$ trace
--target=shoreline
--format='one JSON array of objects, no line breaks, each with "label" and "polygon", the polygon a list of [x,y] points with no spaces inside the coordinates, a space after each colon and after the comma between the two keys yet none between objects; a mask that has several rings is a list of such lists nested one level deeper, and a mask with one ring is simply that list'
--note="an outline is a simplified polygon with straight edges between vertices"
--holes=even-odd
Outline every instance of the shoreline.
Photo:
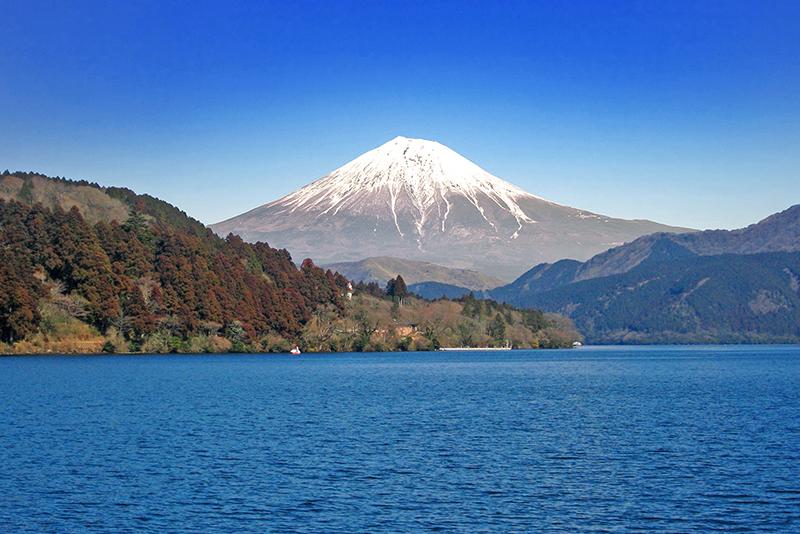
[{"label": "shoreline", "polygon": [[358,354],[422,354],[470,352],[510,352],[567,351],[579,351],[628,350],[632,351],[654,349],[670,350],[674,349],[697,350],[708,348],[716,348],[731,349],[747,347],[769,348],[774,347],[800,347],[800,342],[795,343],[706,343],[644,344],[604,344],[584,345],[580,347],[562,347],[518,348],[507,349],[503,348],[449,348],[445,350],[395,351],[342,351],[304,352],[300,355],[293,355],[288,352],[169,352],[162,353],[144,352],[42,352],[15,353],[0,352],[0,358],[13,357],[31,357],[50,356],[54,357],[117,356],[221,356],[236,355],[267,356],[301,358],[306,355],[317,356],[321,355]]}]

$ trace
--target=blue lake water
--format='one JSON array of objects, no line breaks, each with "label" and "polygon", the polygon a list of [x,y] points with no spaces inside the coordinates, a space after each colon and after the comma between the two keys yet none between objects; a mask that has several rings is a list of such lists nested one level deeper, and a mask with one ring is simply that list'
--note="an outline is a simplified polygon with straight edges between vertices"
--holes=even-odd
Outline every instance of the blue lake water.
[{"label": "blue lake water", "polygon": [[569,351],[306,355],[300,357],[248,355],[197,356],[0,357],[0,531],[202,531],[357,532],[438,530],[471,532],[625,530],[695,531],[744,530],[785,532],[800,529],[800,347],[735,347],[586,348]]}]

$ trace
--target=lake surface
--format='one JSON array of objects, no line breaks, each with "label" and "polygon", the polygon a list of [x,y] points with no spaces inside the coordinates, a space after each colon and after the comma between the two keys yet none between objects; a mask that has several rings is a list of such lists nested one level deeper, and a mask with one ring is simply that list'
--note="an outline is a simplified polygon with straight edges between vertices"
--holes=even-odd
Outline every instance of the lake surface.
[{"label": "lake surface", "polygon": [[357,532],[437,530],[468,532],[626,530],[692,531],[743,530],[787,532],[800,529],[800,347],[735,347],[584,348],[570,351],[306,355],[11,357],[0,359],[0,531],[203,531]]}]

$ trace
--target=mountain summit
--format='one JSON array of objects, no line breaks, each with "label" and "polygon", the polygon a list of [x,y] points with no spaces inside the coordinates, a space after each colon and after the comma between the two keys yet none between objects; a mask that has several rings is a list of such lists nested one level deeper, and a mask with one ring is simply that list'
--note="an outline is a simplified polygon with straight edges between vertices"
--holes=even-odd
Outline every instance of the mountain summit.
[{"label": "mountain summit", "polygon": [[[321,179],[278,201],[294,210],[321,211],[321,215],[336,214],[342,210],[361,215],[384,216],[388,208],[399,237],[416,241],[418,248],[423,249],[428,235],[438,232],[446,233],[451,209],[454,203],[459,201],[473,207],[489,226],[509,239],[516,238],[523,225],[536,222],[527,216],[517,202],[518,198],[534,197],[509,183],[495,177],[449,148],[434,141],[398,137],[366,153]],[[501,232],[512,221],[513,232]]]},{"label": "mountain summit", "polygon": [[383,255],[430,261],[452,267],[477,269],[505,279],[516,276],[535,263],[565,258],[586,259],[601,251],[651,232],[684,230],[642,220],[630,221],[612,218],[557,204],[529,193],[491,174],[446,146],[434,141],[398,137],[360,156],[322,178],[280,199],[211,227],[218,234],[235,233],[250,241],[261,240],[276,246],[288,248],[295,257],[310,256],[323,263],[357,260],[367,257]]}]

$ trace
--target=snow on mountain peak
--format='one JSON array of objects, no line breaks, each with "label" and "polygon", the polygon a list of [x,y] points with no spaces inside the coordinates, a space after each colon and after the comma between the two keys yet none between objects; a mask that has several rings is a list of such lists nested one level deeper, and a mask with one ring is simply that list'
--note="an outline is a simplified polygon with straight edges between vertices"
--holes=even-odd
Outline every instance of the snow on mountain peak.
[{"label": "snow on mountain peak", "polygon": [[498,231],[494,221],[487,214],[488,204],[511,215],[516,221],[517,228],[504,237],[515,239],[525,224],[535,223],[516,202],[522,198],[540,198],[494,176],[451,149],[437,142],[399,136],[363,154],[322,178],[271,204],[285,207],[291,212],[306,210],[321,216],[338,214],[342,210],[363,213],[370,211],[377,215],[388,210],[401,237],[405,237],[398,219],[402,215],[412,218],[417,240],[420,244],[426,227],[436,218],[436,227],[445,233],[453,199],[459,197],[471,204],[489,226]]},{"label": "snow on mountain peak", "polygon": [[295,258],[312,257],[320,263],[346,261],[375,256],[393,256],[433,262],[455,267],[483,270],[512,279],[532,264],[568,258],[585,259],[618,243],[629,241],[644,234],[675,229],[647,221],[626,221],[603,216],[544,200],[500,179],[438,142],[399,136],[363,154],[323,177],[284,197],[217,224],[212,228],[221,235],[236,234],[249,241],[268,241],[271,245],[288,248]]}]

